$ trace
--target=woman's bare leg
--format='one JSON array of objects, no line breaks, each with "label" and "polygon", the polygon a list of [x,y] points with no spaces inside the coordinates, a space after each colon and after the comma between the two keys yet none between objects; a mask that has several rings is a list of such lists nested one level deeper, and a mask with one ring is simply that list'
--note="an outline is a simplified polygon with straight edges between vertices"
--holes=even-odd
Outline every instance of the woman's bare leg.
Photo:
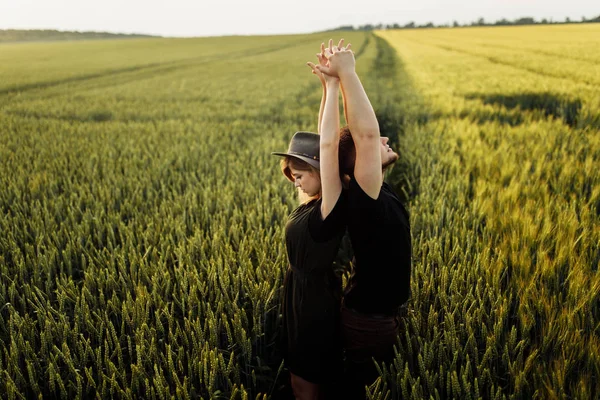
[{"label": "woman's bare leg", "polygon": [[290,373],[291,379],[291,384],[294,395],[296,400],[318,400],[322,399],[320,385],[310,382],[294,374]]}]

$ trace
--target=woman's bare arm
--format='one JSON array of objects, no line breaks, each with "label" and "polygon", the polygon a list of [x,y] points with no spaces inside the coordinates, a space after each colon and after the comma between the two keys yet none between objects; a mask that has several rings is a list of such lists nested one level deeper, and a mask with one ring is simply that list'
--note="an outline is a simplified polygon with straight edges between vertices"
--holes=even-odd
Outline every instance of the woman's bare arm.
[{"label": "woman's bare arm", "polygon": [[[316,75],[319,79],[322,85],[322,95],[319,112],[318,119],[318,128],[317,132],[321,132],[322,126],[322,122],[324,109],[327,96],[327,87],[325,78],[321,72],[316,67],[312,62],[307,62],[307,65],[312,69],[312,73]],[[323,42],[321,45],[321,52],[316,54],[318,61],[318,65],[327,66],[327,59],[325,56],[325,46]]]},{"label": "woman's bare arm", "polygon": [[320,164],[321,186],[321,214],[323,219],[327,218],[337,202],[341,193],[342,185],[339,174],[339,162],[338,158],[339,136],[339,79],[335,77],[324,75],[326,82],[328,95],[326,99],[324,108],[320,134]]}]

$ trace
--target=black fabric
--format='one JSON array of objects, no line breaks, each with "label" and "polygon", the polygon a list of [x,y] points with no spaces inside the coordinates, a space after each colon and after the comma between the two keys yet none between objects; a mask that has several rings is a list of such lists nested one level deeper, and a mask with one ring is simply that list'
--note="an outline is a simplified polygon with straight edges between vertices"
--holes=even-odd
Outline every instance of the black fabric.
[{"label": "black fabric", "polygon": [[382,317],[375,317],[357,312],[342,306],[341,315],[341,335],[345,351],[346,360],[344,378],[342,382],[343,398],[349,400],[355,399],[362,400],[366,398],[365,385],[371,385],[379,375],[373,359],[380,363],[384,362],[389,366],[395,357],[394,348],[399,330],[399,321],[398,316]]},{"label": "black fabric", "polygon": [[339,327],[339,318],[341,294],[341,279],[334,273],[332,265],[345,230],[346,204],[346,197],[342,194],[331,212],[323,222],[320,210],[321,200],[312,201],[295,209],[290,216],[285,231],[287,252],[290,265],[284,281],[282,305],[283,328],[281,344],[286,365],[293,374],[313,383],[325,383],[337,379],[342,370],[342,352]]},{"label": "black fabric", "polygon": [[401,305],[407,301],[410,295],[411,249],[409,214],[389,185],[384,183],[377,199],[373,199],[364,192],[353,177],[348,188],[348,213],[347,220],[349,233],[354,253],[353,268],[344,296],[346,306],[363,313],[393,315]]}]

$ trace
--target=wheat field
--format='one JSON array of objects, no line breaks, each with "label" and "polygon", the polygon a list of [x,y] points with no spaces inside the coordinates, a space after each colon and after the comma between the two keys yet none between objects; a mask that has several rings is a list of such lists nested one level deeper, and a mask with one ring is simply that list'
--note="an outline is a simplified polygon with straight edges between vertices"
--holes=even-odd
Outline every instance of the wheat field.
[{"label": "wheat field", "polygon": [[401,351],[391,372],[386,373],[388,385],[400,386],[402,398],[596,398],[600,393],[598,384],[600,347],[599,334],[600,256],[600,83],[597,63],[600,25],[579,26],[486,28],[384,31],[377,34],[395,49],[401,61],[403,88],[415,118],[405,131],[406,146],[415,158],[411,174],[414,196],[411,203],[416,271],[412,302],[415,313],[406,333],[413,346]]},{"label": "wheat field", "polygon": [[[290,391],[276,344],[281,283],[287,266],[282,227],[298,199],[269,152],[284,149],[295,130],[316,130],[321,85],[304,64],[311,59],[322,41],[343,36],[355,49],[358,72],[375,107],[382,133],[391,137],[402,157],[386,179],[400,192],[411,213],[414,262],[409,316],[404,320],[394,365],[380,365],[381,376],[368,390],[370,398],[594,398],[600,395],[599,283],[600,240],[600,121],[598,24],[572,26],[444,29],[360,32],[333,32],[305,35],[180,39],[146,39],[0,44],[0,391],[6,399],[46,398],[251,399],[280,398]],[[347,253],[342,248],[339,265],[347,265]]]}]

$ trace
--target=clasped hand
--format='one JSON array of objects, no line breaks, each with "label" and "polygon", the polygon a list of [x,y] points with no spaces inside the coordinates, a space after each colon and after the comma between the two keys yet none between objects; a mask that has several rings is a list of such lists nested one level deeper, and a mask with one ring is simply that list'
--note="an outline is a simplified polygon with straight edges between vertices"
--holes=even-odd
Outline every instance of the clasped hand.
[{"label": "clasped hand", "polygon": [[321,52],[317,53],[318,65],[308,61],[307,64],[312,70],[312,72],[318,76],[324,86],[331,81],[337,82],[340,78],[341,75],[354,71],[355,61],[353,52],[351,50],[351,43],[344,47],[344,39],[340,40],[337,46],[333,46],[333,42],[330,38],[327,48],[323,42],[321,45]]}]

